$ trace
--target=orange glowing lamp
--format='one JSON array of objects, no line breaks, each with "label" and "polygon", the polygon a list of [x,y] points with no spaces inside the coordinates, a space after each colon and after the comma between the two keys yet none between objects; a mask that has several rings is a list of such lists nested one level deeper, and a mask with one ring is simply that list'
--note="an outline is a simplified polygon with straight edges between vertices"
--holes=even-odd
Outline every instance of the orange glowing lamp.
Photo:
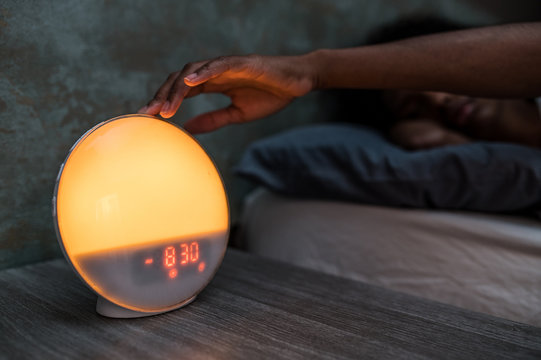
[{"label": "orange glowing lamp", "polygon": [[100,123],[83,135],[71,149],[58,174],[53,201],[53,213],[58,240],[68,261],[86,284],[98,294],[97,312],[112,317],[137,317],[156,314],[178,308],[191,302],[213,277],[224,257],[229,231],[229,208],[223,182],[213,162],[194,138],[172,123],[147,115],[134,114],[122,116]]}]

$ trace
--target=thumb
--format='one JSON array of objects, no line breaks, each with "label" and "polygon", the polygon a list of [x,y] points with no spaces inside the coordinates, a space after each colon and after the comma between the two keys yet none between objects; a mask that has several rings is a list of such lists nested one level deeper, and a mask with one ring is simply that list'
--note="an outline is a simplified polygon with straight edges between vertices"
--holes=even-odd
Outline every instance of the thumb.
[{"label": "thumb", "polygon": [[184,125],[185,130],[193,134],[203,133],[213,131],[229,124],[242,122],[242,112],[237,108],[231,105],[228,107],[202,114],[195,117],[187,121]]}]

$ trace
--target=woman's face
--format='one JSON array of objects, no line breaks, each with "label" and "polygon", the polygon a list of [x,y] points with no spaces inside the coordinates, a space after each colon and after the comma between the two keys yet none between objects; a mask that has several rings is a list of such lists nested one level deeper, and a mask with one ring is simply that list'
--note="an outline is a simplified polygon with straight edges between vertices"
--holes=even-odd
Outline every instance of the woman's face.
[{"label": "woman's face", "polygon": [[541,119],[536,105],[532,100],[516,99],[499,99],[477,98],[440,92],[435,92],[399,90],[386,90],[384,94],[384,101],[398,120],[421,119],[435,121],[447,128],[452,129],[474,139],[493,141],[506,141],[541,147]]}]

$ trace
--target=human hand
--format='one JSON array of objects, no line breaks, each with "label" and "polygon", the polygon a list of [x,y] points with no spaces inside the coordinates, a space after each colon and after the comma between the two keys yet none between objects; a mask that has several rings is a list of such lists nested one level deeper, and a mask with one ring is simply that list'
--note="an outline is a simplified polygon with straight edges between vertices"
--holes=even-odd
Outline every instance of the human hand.
[{"label": "human hand", "polygon": [[171,73],[155,94],[154,98],[138,112],[153,115],[159,114],[166,119],[173,116],[177,111],[183,100],[204,93],[221,93],[231,98],[231,104],[227,107],[199,115],[186,122],[184,126],[189,132],[196,133],[212,131],[228,124],[246,122],[267,116],[281,110],[297,97],[303,96],[314,88],[316,76],[306,56],[290,56],[272,57],[255,55],[222,57],[188,64],[180,71]]}]

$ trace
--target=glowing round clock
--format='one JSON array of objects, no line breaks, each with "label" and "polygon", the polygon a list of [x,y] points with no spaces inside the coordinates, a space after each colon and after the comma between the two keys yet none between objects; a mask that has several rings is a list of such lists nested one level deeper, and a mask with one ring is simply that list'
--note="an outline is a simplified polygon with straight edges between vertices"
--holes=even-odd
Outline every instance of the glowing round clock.
[{"label": "glowing round clock", "polygon": [[117,117],[97,125],[82,136],[71,149],[58,174],[53,202],[53,213],[58,239],[68,261],[86,284],[98,294],[97,312],[113,317],[139,317],[172,310],[191,302],[213,277],[221,262],[225,252],[229,230],[229,212],[227,198],[221,178],[213,162],[194,138],[172,123],[147,115],[134,114]]}]

